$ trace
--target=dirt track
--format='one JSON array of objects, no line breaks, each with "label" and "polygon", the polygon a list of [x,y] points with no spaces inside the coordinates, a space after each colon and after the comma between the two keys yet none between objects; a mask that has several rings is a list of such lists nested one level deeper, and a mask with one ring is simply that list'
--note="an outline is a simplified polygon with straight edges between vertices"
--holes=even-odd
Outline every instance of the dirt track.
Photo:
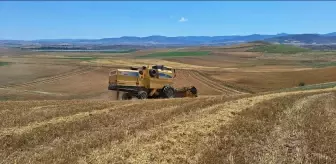
[{"label": "dirt track", "polygon": [[[228,141],[241,142],[239,147],[253,149],[250,153],[245,149],[246,158],[257,156],[260,160],[267,161],[261,154],[252,154],[264,150],[260,147],[248,147],[251,143],[246,141],[251,135],[256,143],[260,144],[264,141],[253,128],[242,129],[230,128],[236,126],[249,110],[258,111],[249,119],[251,123],[258,122],[258,118],[263,118],[268,115],[272,117],[272,110],[277,113],[285,113],[279,118],[281,130],[275,126],[268,131],[274,131],[274,135],[266,135],[270,144],[280,144],[277,151],[282,151],[287,147],[282,147],[283,144],[291,144],[294,150],[307,147],[322,148],[318,145],[310,145],[306,142],[298,145],[292,144],[283,133],[296,133],[300,128],[295,126],[298,122],[290,122],[292,114],[306,115],[303,110],[313,110],[317,113],[324,112],[325,114],[317,116],[329,119],[334,125],[335,93],[335,89],[331,89],[300,92],[280,93],[265,95],[243,95],[234,97],[216,96],[204,97],[193,99],[152,100],[123,102],[72,100],[66,101],[44,101],[0,102],[0,117],[1,121],[0,144],[3,145],[0,150],[0,161],[4,163],[83,163],[106,163],[110,162],[133,163],[210,163],[216,161],[237,161],[242,160],[233,147],[224,143],[223,137],[229,137],[239,133],[249,132],[249,135],[240,134],[240,138],[228,138]],[[335,152],[327,152],[325,160],[333,163]],[[309,132],[315,137],[320,131],[312,132],[307,129],[302,129],[305,133]],[[285,160],[286,156],[271,155],[276,159]],[[307,118],[303,123],[309,125],[311,121]],[[330,126],[329,130],[335,133],[336,129]],[[313,156],[307,160],[311,161],[317,159]],[[277,108],[272,107],[272,103],[277,103]],[[315,106],[319,104],[313,102],[321,102],[323,106]],[[263,112],[263,108],[267,108],[269,112]],[[225,134],[219,133],[226,128]],[[282,141],[276,142],[280,136]],[[331,141],[327,137],[324,141]],[[285,128],[291,125],[292,129]],[[275,150],[266,149],[271,152]],[[230,152],[221,150],[232,150]],[[250,125],[248,122],[243,125]]]}]

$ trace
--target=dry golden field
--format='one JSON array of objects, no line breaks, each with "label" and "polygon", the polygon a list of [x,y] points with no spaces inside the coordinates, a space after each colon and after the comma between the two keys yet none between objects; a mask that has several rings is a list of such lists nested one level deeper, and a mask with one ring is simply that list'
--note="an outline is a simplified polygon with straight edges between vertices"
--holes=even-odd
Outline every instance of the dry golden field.
[{"label": "dry golden field", "polygon": [[224,96],[159,100],[131,101],[127,103],[120,101],[71,100],[29,101],[5,101],[0,103],[1,133],[0,131],[1,143],[0,158],[3,163],[317,163],[332,163],[336,162],[334,138],[335,134],[336,88],[332,89],[279,93],[264,95],[245,95],[229,97]]},{"label": "dry golden field", "polygon": [[[125,54],[65,53],[1,52],[0,62],[7,63],[0,66],[0,163],[65,163],[186,163],[275,163],[336,163],[336,146],[335,142],[336,130],[336,86],[330,85],[324,89],[309,88],[310,84],[331,83],[336,82],[336,67],[332,65],[334,61],[334,56],[288,55],[276,54],[272,57],[268,54],[247,51],[258,43],[222,47],[201,47],[170,49],[144,50]],[[146,65],[147,64],[164,64],[177,68],[177,75],[174,86],[179,87],[194,85],[199,92],[199,98],[182,98],[170,99],[117,101],[115,92],[107,91],[108,73],[117,68]],[[152,52],[188,51],[210,51],[210,55],[204,56],[177,57],[171,58],[138,58]],[[285,92],[285,89],[296,87],[302,82],[309,86]],[[325,66],[321,67],[320,60]]]},{"label": "dry golden field", "polygon": [[281,71],[273,71],[269,70],[265,71],[256,71],[251,69],[249,70],[237,72],[235,71],[209,72],[205,76],[213,77],[219,80],[226,81],[240,87],[251,91],[256,93],[287,88],[296,87],[301,81],[308,85],[313,84],[329,82],[336,82],[336,67],[327,67],[329,68],[308,69],[300,70],[291,69],[291,72],[289,69]]}]

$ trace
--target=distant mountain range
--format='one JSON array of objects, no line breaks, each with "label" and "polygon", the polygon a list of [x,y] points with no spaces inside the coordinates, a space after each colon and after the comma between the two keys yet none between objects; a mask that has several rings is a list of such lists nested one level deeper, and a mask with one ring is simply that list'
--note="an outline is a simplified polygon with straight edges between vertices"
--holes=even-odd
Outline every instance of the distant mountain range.
[{"label": "distant mountain range", "polygon": [[238,35],[226,36],[186,36],[170,37],[154,35],[154,36],[143,37],[139,37],[127,36],[116,38],[88,39],[52,39],[30,40],[31,41],[23,40],[0,40],[0,47],[38,48],[45,47],[50,48],[57,47],[55,48],[86,49],[106,49],[111,48],[122,47],[137,46],[141,48],[150,47],[159,47],[180,46],[219,45],[226,45],[231,44],[248,42],[255,41],[265,41],[275,43],[300,44],[300,45],[311,44],[332,44],[330,45],[336,44],[336,32],[325,34],[290,34],[282,33],[274,35],[265,35],[257,34],[242,36]]},{"label": "distant mountain range", "polygon": [[285,43],[300,44],[336,44],[336,33],[332,33],[324,35],[314,34],[304,34],[290,35],[282,36],[271,38],[266,39],[265,41],[281,43]]}]

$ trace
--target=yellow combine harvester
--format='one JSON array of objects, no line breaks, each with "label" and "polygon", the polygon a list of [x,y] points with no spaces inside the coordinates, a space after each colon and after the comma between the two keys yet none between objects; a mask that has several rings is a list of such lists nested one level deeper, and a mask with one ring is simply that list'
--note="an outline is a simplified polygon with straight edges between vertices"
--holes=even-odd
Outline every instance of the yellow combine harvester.
[{"label": "yellow combine harvester", "polygon": [[122,100],[127,100],[131,99],[135,97],[139,99],[156,98],[163,98],[186,97],[197,97],[197,89],[193,86],[181,88],[173,88],[173,80],[176,76],[175,69],[166,66],[160,65],[156,65],[148,66],[150,65],[139,68],[132,67],[129,69],[118,69],[114,71],[110,72],[108,90],[117,91],[117,97],[119,100],[119,92],[125,92],[122,96]]}]

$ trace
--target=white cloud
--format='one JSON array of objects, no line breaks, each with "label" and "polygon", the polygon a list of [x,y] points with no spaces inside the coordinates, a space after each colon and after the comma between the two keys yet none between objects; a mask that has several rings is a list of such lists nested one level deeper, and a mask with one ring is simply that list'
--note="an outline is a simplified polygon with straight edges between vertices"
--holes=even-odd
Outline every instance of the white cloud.
[{"label": "white cloud", "polygon": [[180,22],[185,22],[189,20],[183,17],[181,17],[179,21]]}]

